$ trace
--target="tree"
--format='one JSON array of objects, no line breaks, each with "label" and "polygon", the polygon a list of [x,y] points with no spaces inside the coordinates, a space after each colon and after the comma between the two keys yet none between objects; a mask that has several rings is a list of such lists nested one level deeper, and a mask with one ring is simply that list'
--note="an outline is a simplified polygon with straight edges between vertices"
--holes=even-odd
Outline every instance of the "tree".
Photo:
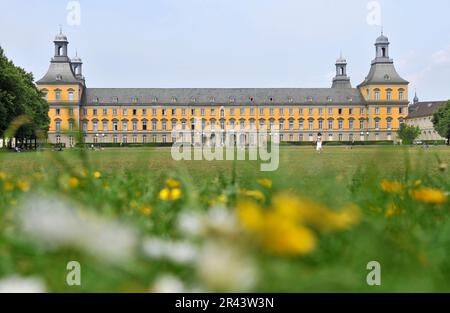
[{"label": "tree", "polygon": [[19,125],[13,136],[23,142],[28,139],[33,139],[39,136],[46,137],[49,123],[48,110],[48,104],[43,98],[43,94],[36,88],[32,74],[27,72],[23,69],[14,65],[4,54],[3,50],[0,46],[0,137],[4,137],[6,131],[17,118],[23,116],[27,117],[20,120],[27,122]]},{"label": "tree", "polygon": [[416,138],[420,135],[421,131],[419,127],[415,126],[409,126],[403,123],[402,123],[397,133],[403,144],[412,144]]},{"label": "tree", "polygon": [[434,128],[438,134],[442,137],[447,139],[447,144],[450,145],[450,100],[449,100],[446,105],[440,108],[433,114],[433,118],[432,120],[434,127]]}]

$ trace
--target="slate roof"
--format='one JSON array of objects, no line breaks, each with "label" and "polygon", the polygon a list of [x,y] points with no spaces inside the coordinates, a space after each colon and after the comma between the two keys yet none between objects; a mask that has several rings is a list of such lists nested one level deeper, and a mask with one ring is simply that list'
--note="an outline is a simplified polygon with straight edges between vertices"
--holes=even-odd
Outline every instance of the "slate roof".
[{"label": "slate roof", "polygon": [[434,112],[435,112],[441,107],[445,105],[446,105],[447,101],[436,101],[432,102],[419,102],[410,107],[408,118],[408,119],[415,118],[430,116],[432,116]]},{"label": "slate roof", "polygon": [[[333,103],[341,104],[350,102],[356,105],[364,103],[364,100],[358,89],[354,88],[337,89],[335,88],[86,88],[86,100],[87,104],[97,104],[97,98],[99,104],[126,104],[133,103],[133,97],[137,98],[136,104],[178,104],[182,105],[209,104],[213,103],[218,104],[266,104],[296,104],[300,103],[311,104],[330,104],[329,98],[331,98]],[[234,98],[234,102],[229,100]],[[117,96],[117,102],[114,101]],[[172,101],[176,98],[176,102]]]},{"label": "slate roof", "polygon": [[68,84],[76,83],[85,84],[82,80],[76,78],[71,66],[70,62],[51,62],[48,70],[44,77],[36,82],[38,84],[63,84],[70,83]]},{"label": "slate roof", "polygon": [[392,60],[384,62],[375,61],[372,63],[370,71],[368,75],[365,79],[359,86],[363,86],[373,84],[381,84],[385,85],[398,84],[402,85],[403,84],[409,84],[409,82],[402,78],[397,72],[394,65]]}]

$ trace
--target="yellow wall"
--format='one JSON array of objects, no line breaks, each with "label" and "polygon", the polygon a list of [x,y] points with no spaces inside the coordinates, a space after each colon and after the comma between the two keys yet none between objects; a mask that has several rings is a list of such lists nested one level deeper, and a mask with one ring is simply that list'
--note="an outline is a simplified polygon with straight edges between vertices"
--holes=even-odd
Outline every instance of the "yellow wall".
[{"label": "yellow wall", "polygon": [[[82,94],[82,90],[80,85],[39,85],[38,89],[42,91],[47,91],[47,100],[49,104],[49,109],[50,125],[49,132],[56,132],[56,120],[59,119],[61,120],[61,131],[68,130],[69,128],[69,119],[74,119],[74,127],[77,128],[79,119],[79,109],[80,101]],[[68,95],[70,90],[74,90],[74,101],[69,101]],[[56,100],[56,90],[61,90],[61,96],[60,100]],[[68,113],[71,108],[73,112],[73,116]],[[56,113],[58,108],[61,114],[57,115]]]}]

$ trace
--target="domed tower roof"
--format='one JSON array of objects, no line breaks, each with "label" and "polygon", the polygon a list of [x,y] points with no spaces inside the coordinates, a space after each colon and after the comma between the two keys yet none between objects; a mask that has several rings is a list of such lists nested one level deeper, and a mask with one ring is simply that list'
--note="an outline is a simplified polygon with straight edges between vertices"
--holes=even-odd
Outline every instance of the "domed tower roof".
[{"label": "domed tower roof", "polygon": [[79,57],[77,53],[76,52],[76,56],[75,57],[71,59],[71,63],[78,63],[76,64],[82,63],[82,59]]},{"label": "domed tower roof", "polygon": [[384,36],[383,32],[376,40],[376,44],[384,44],[389,43],[389,41],[388,37]]}]

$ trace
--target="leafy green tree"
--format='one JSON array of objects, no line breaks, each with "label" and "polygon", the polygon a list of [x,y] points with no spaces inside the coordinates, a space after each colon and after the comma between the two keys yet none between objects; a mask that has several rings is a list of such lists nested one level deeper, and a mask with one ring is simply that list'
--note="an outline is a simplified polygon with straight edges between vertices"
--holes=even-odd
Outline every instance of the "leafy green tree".
[{"label": "leafy green tree", "polygon": [[403,123],[400,126],[399,130],[397,132],[399,137],[402,141],[403,144],[412,144],[416,138],[420,135],[421,131],[419,127],[415,126],[410,126]]},{"label": "leafy green tree", "polygon": [[434,128],[438,134],[442,137],[447,139],[447,144],[450,145],[450,100],[449,100],[446,105],[440,108],[433,114],[433,118],[432,120],[434,127]]},{"label": "leafy green tree", "polygon": [[27,139],[33,139],[39,136],[46,137],[49,123],[48,110],[48,104],[43,98],[43,94],[36,88],[32,74],[27,72],[23,69],[14,65],[4,54],[3,50],[0,46],[0,137],[4,137],[6,131],[17,118],[23,116],[27,117],[21,119],[23,122],[17,126],[17,129],[13,135],[22,142]]}]

